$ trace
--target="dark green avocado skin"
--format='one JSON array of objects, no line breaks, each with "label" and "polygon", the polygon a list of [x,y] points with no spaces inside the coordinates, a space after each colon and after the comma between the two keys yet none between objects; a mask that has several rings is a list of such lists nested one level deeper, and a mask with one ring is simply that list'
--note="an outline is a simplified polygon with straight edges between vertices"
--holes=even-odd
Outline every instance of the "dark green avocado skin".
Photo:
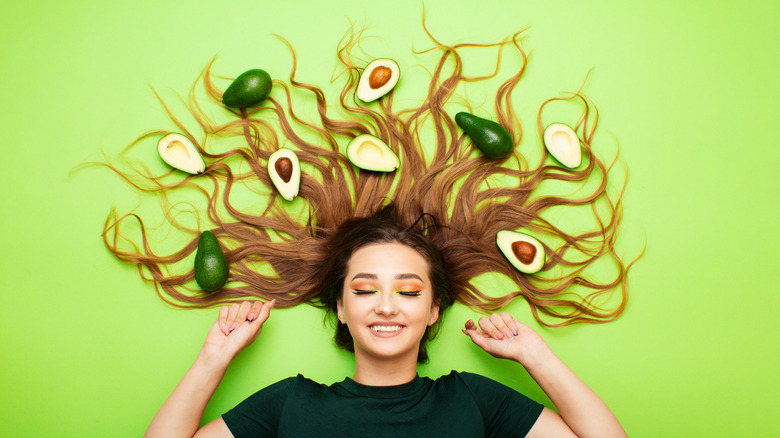
[{"label": "dark green avocado skin", "polygon": [[512,139],[508,131],[496,122],[476,116],[467,112],[458,112],[455,117],[456,122],[466,133],[470,138],[476,147],[486,156],[496,159],[503,158],[509,155],[513,149],[513,144]]},{"label": "dark green avocado skin", "polygon": [[207,230],[202,232],[199,239],[194,265],[194,272],[196,281],[202,290],[211,292],[221,288],[227,281],[229,271],[228,264],[221,247],[218,241],[212,232]]},{"label": "dark green avocado skin", "polygon": [[257,105],[267,98],[270,93],[272,86],[272,80],[269,74],[265,71],[261,69],[253,69],[245,72],[238,76],[231,84],[223,94],[223,104],[228,107],[235,108],[249,108]]}]

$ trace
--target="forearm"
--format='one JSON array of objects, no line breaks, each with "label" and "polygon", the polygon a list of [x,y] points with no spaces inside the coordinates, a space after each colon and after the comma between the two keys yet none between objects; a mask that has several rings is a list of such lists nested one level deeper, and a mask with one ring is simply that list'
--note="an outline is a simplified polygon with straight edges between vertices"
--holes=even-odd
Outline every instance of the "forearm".
[{"label": "forearm", "polygon": [[223,377],[228,365],[229,361],[201,351],[197,358],[155,416],[146,432],[144,437],[192,437],[198,430],[203,413],[208,403]]},{"label": "forearm", "polygon": [[562,418],[570,429],[579,437],[626,437],[625,432],[615,416],[601,398],[582,381],[577,375],[546,346],[539,349],[531,360],[526,358],[524,366],[532,377],[547,395],[554,404]]}]

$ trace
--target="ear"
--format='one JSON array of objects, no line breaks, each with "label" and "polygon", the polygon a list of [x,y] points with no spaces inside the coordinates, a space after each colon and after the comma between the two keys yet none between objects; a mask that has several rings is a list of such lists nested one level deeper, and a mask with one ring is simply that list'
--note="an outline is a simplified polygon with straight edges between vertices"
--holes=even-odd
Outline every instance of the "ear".
[{"label": "ear", "polygon": [[337,316],[339,320],[342,324],[345,324],[343,313],[343,304],[342,300],[337,300]]},{"label": "ear", "polygon": [[437,303],[433,303],[431,309],[430,317],[428,322],[428,326],[430,326],[434,324],[438,319],[439,315],[439,306]]}]

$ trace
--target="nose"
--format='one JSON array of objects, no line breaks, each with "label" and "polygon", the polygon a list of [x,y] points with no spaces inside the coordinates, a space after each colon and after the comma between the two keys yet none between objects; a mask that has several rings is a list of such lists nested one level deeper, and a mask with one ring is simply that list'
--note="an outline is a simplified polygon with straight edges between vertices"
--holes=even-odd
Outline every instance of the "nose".
[{"label": "nose", "polygon": [[378,301],[375,310],[376,313],[382,315],[394,315],[398,313],[398,309],[395,300],[395,294],[392,292],[380,292],[378,295]]}]

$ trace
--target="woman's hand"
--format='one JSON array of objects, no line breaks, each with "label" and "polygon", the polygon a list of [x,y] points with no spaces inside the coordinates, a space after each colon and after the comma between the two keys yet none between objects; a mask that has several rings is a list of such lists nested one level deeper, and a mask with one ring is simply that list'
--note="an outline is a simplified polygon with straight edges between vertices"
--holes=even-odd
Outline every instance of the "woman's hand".
[{"label": "woman's hand", "polygon": [[499,358],[505,358],[516,361],[526,366],[545,359],[550,352],[548,345],[535,331],[526,325],[516,320],[507,312],[499,314],[492,314],[488,317],[482,317],[478,320],[479,328],[472,320],[468,320],[465,325],[464,334],[468,335],[474,343],[493,356]]},{"label": "woman's hand", "polygon": [[213,358],[217,357],[229,361],[244,348],[249,345],[257,338],[274,305],[275,300],[264,303],[260,301],[245,301],[240,304],[234,304],[220,308],[219,317],[210,328],[201,353],[208,355]]}]

